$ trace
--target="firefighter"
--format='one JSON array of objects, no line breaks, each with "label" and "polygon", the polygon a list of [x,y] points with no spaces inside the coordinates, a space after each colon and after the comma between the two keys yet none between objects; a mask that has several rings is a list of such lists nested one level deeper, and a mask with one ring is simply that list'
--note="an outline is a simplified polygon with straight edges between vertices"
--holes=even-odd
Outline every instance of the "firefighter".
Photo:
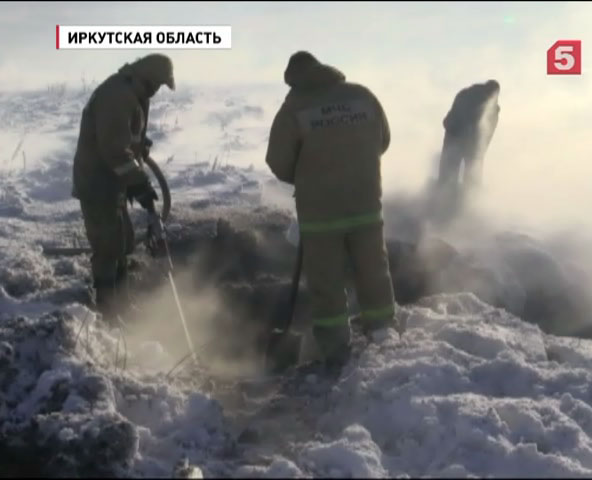
[{"label": "firefighter", "polygon": [[460,167],[464,160],[464,173],[462,181],[463,188],[474,188],[481,184],[482,178],[483,160],[497,126],[500,108],[498,104],[498,98],[500,91],[500,84],[495,80],[490,80],[482,84],[475,84],[460,91],[456,96],[450,110],[443,121],[445,133],[440,162],[438,182],[439,186],[449,189],[456,189],[459,183]]},{"label": "firefighter", "polygon": [[347,263],[352,268],[356,293],[361,310],[360,317],[364,332],[368,334],[377,329],[392,326],[396,327],[395,302],[383,232],[381,172],[381,157],[389,147],[390,135],[389,125],[381,104],[370,90],[362,85],[347,82],[343,73],[330,65],[322,64],[310,52],[300,51],[291,56],[284,74],[284,81],[291,88],[272,123],[265,161],[278,180],[294,185],[298,220],[303,250],[303,270],[310,294],[314,336],[327,365],[342,366],[349,356],[351,341],[345,278]]},{"label": "firefighter", "polygon": [[150,100],[163,85],[174,91],[175,85],[172,62],[166,55],[150,54],[131,63],[127,63],[98,86],[91,96],[82,113],[78,141],[73,163],[73,197],[79,199],[87,237],[92,250],[91,264],[96,307],[107,323],[113,324],[126,305],[125,290],[127,270],[127,256],[133,252],[135,243],[134,232],[127,208],[127,201],[137,201],[145,210],[154,211],[154,202],[158,197],[143,167],[143,159],[148,153],[152,142],[146,137]]}]

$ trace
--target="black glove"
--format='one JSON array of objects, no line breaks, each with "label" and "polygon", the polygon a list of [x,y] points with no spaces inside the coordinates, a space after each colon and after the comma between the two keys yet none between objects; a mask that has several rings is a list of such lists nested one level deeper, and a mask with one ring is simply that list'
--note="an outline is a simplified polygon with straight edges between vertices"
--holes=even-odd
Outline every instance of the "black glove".
[{"label": "black glove", "polygon": [[147,137],[145,137],[142,146],[142,158],[146,158],[149,156],[150,152],[150,148],[152,147],[153,143],[151,139]]},{"label": "black glove", "polygon": [[130,186],[127,189],[127,196],[131,203],[133,199],[137,200],[140,205],[145,209],[150,211],[154,211],[154,201],[158,200],[158,196],[151,184],[149,180],[144,183]]}]

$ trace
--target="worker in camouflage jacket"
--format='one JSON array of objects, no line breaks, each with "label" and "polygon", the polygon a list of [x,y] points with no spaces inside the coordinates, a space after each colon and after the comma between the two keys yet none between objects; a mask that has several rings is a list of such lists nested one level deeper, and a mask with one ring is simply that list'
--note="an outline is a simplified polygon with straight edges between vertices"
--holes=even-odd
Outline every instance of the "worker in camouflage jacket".
[{"label": "worker in camouflage jacket", "polygon": [[473,188],[481,184],[482,178],[483,160],[497,126],[500,108],[498,104],[500,85],[496,80],[490,80],[482,84],[475,84],[462,90],[456,95],[451,108],[443,121],[445,133],[440,162],[438,182],[440,186],[455,189],[459,184],[460,166],[464,160],[464,173],[462,181],[463,187]]},{"label": "worker in camouflage jacket", "polygon": [[168,57],[160,54],[150,54],[122,67],[98,86],[91,96],[82,113],[77,147],[73,163],[73,194],[80,202],[87,237],[92,250],[91,263],[96,306],[106,322],[113,323],[126,302],[124,289],[127,270],[127,256],[133,251],[135,243],[133,227],[127,209],[127,201],[136,200],[144,209],[153,210],[157,196],[143,167],[143,161],[152,143],[146,136],[150,100],[162,85],[167,85],[173,91],[175,87],[172,62]]},{"label": "worker in camouflage jacket", "polygon": [[370,90],[362,85],[347,82],[343,73],[335,68],[321,63],[311,53],[302,51],[291,56],[284,74],[284,81],[291,88],[272,123],[266,157],[267,164],[279,180],[294,185],[297,212],[303,251],[303,269],[311,296],[314,336],[327,363],[341,365],[349,357],[351,341],[345,278],[347,264],[351,265],[364,329],[367,333],[382,327],[396,326],[394,295],[383,234],[381,172],[381,155],[389,148],[390,138],[389,125],[381,104]]}]

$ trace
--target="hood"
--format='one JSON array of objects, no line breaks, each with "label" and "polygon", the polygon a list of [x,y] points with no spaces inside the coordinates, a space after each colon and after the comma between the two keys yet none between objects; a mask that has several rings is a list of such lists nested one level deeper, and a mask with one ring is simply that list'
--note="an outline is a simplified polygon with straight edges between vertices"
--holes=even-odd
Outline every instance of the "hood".
[{"label": "hood", "polygon": [[141,77],[137,75],[131,65],[127,63],[117,71],[131,82],[132,88],[135,94],[140,98],[144,98],[149,96],[147,90],[145,82]]},{"label": "hood", "polygon": [[297,65],[289,63],[284,73],[284,80],[286,84],[295,89],[309,90],[332,85],[337,83],[344,82],[346,78],[344,74],[336,68],[329,65],[322,64],[316,59],[305,64]]},{"label": "hood", "polygon": [[118,70],[120,73],[132,78],[134,88],[138,94],[145,94],[149,97],[153,96],[162,85],[167,85],[171,90],[175,90],[172,62],[167,56],[159,54],[152,54],[138,59],[132,63],[128,63]]}]

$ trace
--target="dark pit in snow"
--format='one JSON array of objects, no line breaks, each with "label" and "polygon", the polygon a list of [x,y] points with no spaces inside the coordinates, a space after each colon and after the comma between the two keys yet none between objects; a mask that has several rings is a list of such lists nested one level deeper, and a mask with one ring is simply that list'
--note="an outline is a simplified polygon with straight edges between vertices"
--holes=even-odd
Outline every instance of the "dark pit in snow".
[{"label": "dark pit in snow", "polygon": [[[263,341],[271,325],[288,312],[286,307],[297,249],[287,241],[285,234],[291,218],[284,212],[261,208],[250,211],[233,207],[211,207],[196,211],[178,212],[174,222],[182,226],[169,239],[174,263],[190,269],[193,276],[192,290],[196,295],[205,289],[215,288],[226,308],[212,321],[224,334],[217,351],[236,357]],[[416,241],[388,239],[387,246],[395,296],[399,305],[414,304],[424,297],[441,293],[471,292],[484,301],[538,325],[546,332],[561,335],[592,337],[588,319],[592,306],[583,288],[570,280],[569,273],[559,268],[552,257],[541,253],[541,248],[525,236],[521,243],[512,242],[502,235],[497,241],[498,254],[506,268],[505,277],[438,237],[417,235]],[[305,328],[308,313],[306,281],[303,277],[296,315],[296,329]],[[541,275],[525,275],[524,268],[531,269],[535,264]],[[145,288],[155,288],[154,276],[142,275],[149,285]],[[347,289],[354,291],[350,275]],[[351,305],[353,315],[356,307],[355,298]]]}]

